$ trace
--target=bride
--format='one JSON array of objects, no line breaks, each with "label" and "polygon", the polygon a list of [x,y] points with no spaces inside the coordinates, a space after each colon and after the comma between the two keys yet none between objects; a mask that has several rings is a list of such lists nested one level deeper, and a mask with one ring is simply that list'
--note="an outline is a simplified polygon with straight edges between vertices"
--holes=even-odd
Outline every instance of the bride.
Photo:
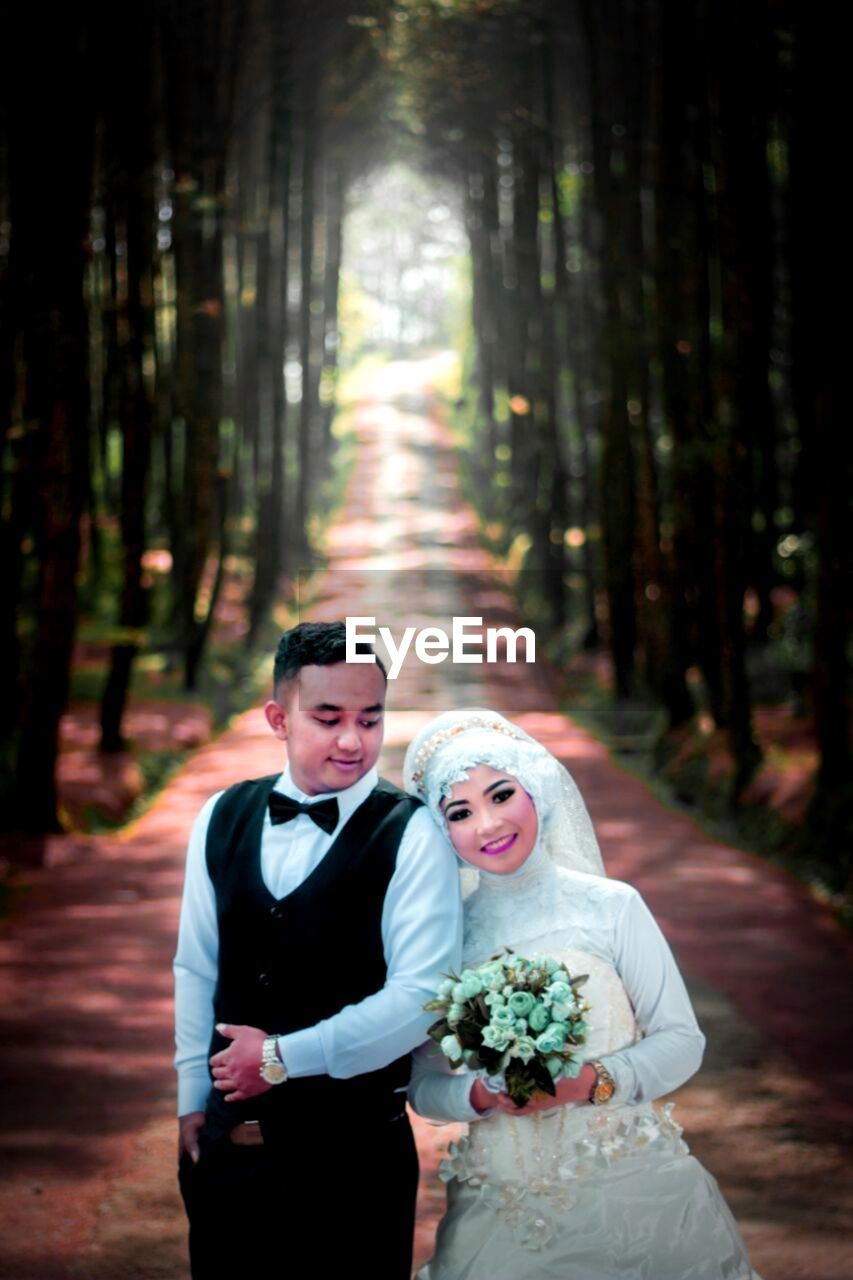
[{"label": "bride", "polygon": [[494,711],[473,708],[440,715],[419,734],[406,753],[405,786],[426,803],[476,885],[466,897],[463,964],[470,969],[509,945],[524,957],[553,956],[573,975],[589,975],[582,992],[590,1008],[583,1066],[576,1077],[558,1079],[555,1099],[539,1093],[521,1111],[484,1072],[454,1072],[432,1042],[416,1052],[409,1097],[415,1111],[436,1121],[470,1121],[468,1136],[452,1146],[440,1174],[448,1184],[447,1210],[437,1232],[436,1253],[420,1280],[757,1280],[736,1225],[713,1177],[691,1156],[668,1104],[659,1110],[651,1104],[686,1081],[699,1067],[705,1042],[668,944],[638,893],[625,883],[606,879],[597,843],[582,797],[567,771],[544,747]]}]

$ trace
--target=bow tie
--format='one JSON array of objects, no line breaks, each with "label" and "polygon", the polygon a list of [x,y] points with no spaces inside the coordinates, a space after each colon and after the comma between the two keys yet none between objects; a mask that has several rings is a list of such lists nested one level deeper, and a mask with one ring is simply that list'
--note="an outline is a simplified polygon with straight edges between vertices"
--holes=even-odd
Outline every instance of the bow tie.
[{"label": "bow tie", "polygon": [[269,808],[272,825],[288,822],[301,814],[307,814],[321,828],[331,835],[338,824],[339,818],[338,802],[334,797],[313,803],[300,803],[278,792],[272,791],[269,796]]}]

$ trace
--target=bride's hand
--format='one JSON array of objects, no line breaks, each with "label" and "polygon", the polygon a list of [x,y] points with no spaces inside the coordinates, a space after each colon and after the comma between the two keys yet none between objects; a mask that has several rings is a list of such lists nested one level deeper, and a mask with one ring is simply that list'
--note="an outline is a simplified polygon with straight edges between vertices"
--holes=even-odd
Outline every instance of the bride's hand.
[{"label": "bride's hand", "polygon": [[538,1091],[524,1107],[519,1108],[506,1092],[491,1096],[491,1105],[511,1115],[518,1116],[529,1116],[541,1111],[546,1111],[569,1103],[576,1104],[588,1103],[597,1079],[596,1069],[589,1064],[585,1064],[578,1076],[573,1078],[563,1078],[556,1084],[556,1098]]},{"label": "bride's hand", "polygon": [[498,1104],[497,1099],[507,1095],[498,1095],[486,1088],[479,1076],[474,1081],[469,1096],[469,1100],[474,1109],[481,1114],[492,1109]]}]

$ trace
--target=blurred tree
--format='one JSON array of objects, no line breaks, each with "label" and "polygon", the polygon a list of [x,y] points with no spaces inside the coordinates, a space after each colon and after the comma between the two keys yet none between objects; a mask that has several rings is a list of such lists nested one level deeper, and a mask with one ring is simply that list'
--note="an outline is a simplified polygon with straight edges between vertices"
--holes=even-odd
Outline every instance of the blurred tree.
[{"label": "blurred tree", "polygon": [[108,105],[106,120],[112,164],[109,180],[113,201],[112,216],[122,218],[124,230],[123,262],[125,282],[120,305],[118,294],[113,293],[113,345],[120,378],[120,397],[116,408],[122,431],[121,484],[117,502],[123,549],[123,571],[117,638],[111,649],[110,668],[101,704],[101,748],[110,752],[123,746],[122,725],[133,667],[147,619],[147,604],[143,581],[143,556],[147,545],[146,508],[154,420],[153,377],[146,377],[146,362],[154,357],[154,254],[155,250],[154,141],[150,125],[153,103],[155,29],[150,10],[131,11],[126,35],[135,51],[129,68],[122,59],[106,62]]},{"label": "blurred tree", "polygon": [[[5,69],[10,239],[7,297],[15,312],[6,315],[5,338],[19,355],[17,402],[13,398],[12,469],[6,536],[11,543],[10,578],[3,600],[5,649],[2,679],[18,721],[6,753],[13,782],[7,801],[8,818],[20,829],[52,830],[58,822],[54,776],[60,718],[65,706],[77,611],[77,571],[87,486],[88,444],[87,318],[83,293],[94,132],[92,77],[96,56],[93,30],[68,11],[38,35],[44,92],[31,93],[25,62],[7,52]],[[5,43],[8,51],[30,47],[36,36],[31,13],[18,15]],[[27,611],[23,664],[19,667],[13,631],[20,624],[22,607]]]}]

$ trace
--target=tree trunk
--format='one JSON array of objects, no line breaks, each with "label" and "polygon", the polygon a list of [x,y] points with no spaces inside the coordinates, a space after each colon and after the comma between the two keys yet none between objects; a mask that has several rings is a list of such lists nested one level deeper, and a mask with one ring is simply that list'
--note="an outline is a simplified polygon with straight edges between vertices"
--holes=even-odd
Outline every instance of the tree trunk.
[{"label": "tree trunk", "polygon": [[660,687],[671,730],[692,718],[693,706],[685,676],[692,659],[691,622],[696,593],[694,584],[696,471],[698,465],[697,446],[700,430],[697,386],[699,382],[697,333],[708,323],[700,308],[702,293],[696,275],[702,270],[696,238],[696,201],[701,198],[702,175],[699,155],[688,122],[696,117],[688,87],[695,79],[694,46],[682,6],[675,0],[664,4],[657,34],[660,95],[656,104],[657,131],[655,289],[657,339],[665,433],[671,442],[670,487],[671,550],[668,564],[663,564],[662,610],[668,622],[667,663]]},{"label": "tree trunk", "polygon": [[829,306],[822,286],[837,270],[837,248],[846,233],[846,206],[839,192],[834,133],[826,125],[843,111],[842,47],[818,10],[804,10],[797,20],[794,109],[791,145],[791,204],[792,306],[796,327],[793,374],[804,474],[801,491],[802,508],[815,541],[817,560],[812,695],[820,759],[813,800],[809,812],[807,851],[824,855],[836,864],[835,889],[850,889],[853,818],[848,647],[851,628],[851,593],[850,444],[846,421],[846,334]]},{"label": "tree trunk", "polygon": [[[265,350],[267,354],[271,422],[268,485],[263,485],[256,518],[254,554],[255,575],[250,598],[249,644],[254,644],[275,590],[276,582],[284,562],[285,511],[287,502],[285,464],[287,404],[284,392],[283,366],[287,341],[287,303],[290,197],[290,140],[289,115],[281,102],[276,99],[271,130],[269,175],[271,208],[265,250],[269,278],[266,310],[261,322],[266,332]],[[283,90],[283,80],[277,81],[280,94]]]},{"label": "tree trunk", "polygon": [[298,484],[296,498],[296,535],[300,552],[307,555],[310,545],[308,526],[314,482],[313,466],[314,374],[314,351],[312,314],[314,255],[316,147],[316,115],[313,88],[307,88],[301,135],[300,284],[300,328],[301,392],[298,449]]},{"label": "tree trunk", "polygon": [[176,259],[178,283],[178,409],[183,420],[182,519],[181,556],[174,579],[181,651],[184,657],[185,687],[193,690],[199,657],[196,610],[198,595],[210,548],[214,510],[222,384],[221,356],[223,336],[223,232],[220,209],[223,196],[222,169],[211,164],[203,188],[208,207],[199,217],[190,207],[184,217],[176,217]]},{"label": "tree trunk", "polygon": [[[496,464],[497,432],[495,417],[495,393],[496,375],[495,358],[497,338],[497,313],[490,227],[487,222],[486,205],[489,160],[487,156],[469,174],[466,192],[466,223],[470,244],[472,268],[472,322],[476,340],[478,400],[485,433],[485,447],[480,469],[484,475],[492,475]],[[486,488],[486,501],[488,505],[490,494]]]},{"label": "tree trunk", "polygon": [[[719,238],[721,332],[715,362],[714,480],[715,484],[714,561],[718,624],[721,642],[721,696],[718,725],[726,730],[735,763],[734,794],[738,793],[758,764],[760,754],[752,732],[751,703],[745,660],[744,600],[751,539],[750,426],[742,390],[755,380],[754,362],[762,353],[754,353],[755,299],[747,229],[747,208],[753,195],[751,165],[753,158],[748,142],[752,105],[749,89],[755,46],[749,13],[728,0],[723,15],[714,16],[710,64],[710,99],[715,127],[711,136],[715,143],[716,214]],[[732,49],[736,51],[737,72],[723,81],[717,77]]]},{"label": "tree trunk", "polygon": [[324,458],[329,459],[333,443],[331,431],[336,405],[335,397],[340,336],[338,324],[338,309],[340,274],[343,248],[344,192],[343,174],[340,163],[330,160],[326,167],[326,191],[325,212],[326,244],[323,295],[323,340],[320,377],[322,425],[321,444]]},{"label": "tree trunk", "polygon": [[148,612],[141,565],[146,545],[146,507],[154,420],[153,405],[146,385],[144,367],[146,352],[154,349],[153,315],[153,228],[154,194],[151,187],[154,159],[149,127],[151,91],[153,32],[144,21],[135,29],[135,55],[130,84],[122,82],[113,100],[116,117],[125,125],[116,129],[116,153],[122,155],[127,169],[112,193],[124,203],[126,295],[123,331],[127,336],[121,347],[122,388],[120,414],[123,441],[120,502],[120,518],[124,560],[122,596],[119,615],[120,639],[112,646],[110,671],[101,701],[101,751],[116,751],[124,745],[122,725],[133,670]]},{"label": "tree trunk", "polygon": [[[85,87],[92,81],[86,31],[80,32],[76,16],[53,25],[46,51],[42,44],[42,69],[55,97],[32,96],[28,85],[18,84],[14,104],[11,186],[14,196],[13,248],[26,294],[24,359],[26,363],[25,418],[37,423],[33,459],[37,469],[32,527],[37,574],[34,604],[34,631],[27,655],[11,820],[16,829],[46,831],[59,829],[55,775],[60,719],[66,706],[77,611],[76,585],[88,454],[88,341],[83,286],[92,164],[93,113]],[[60,210],[56,206],[55,191],[64,193]]]},{"label": "tree trunk", "polygon": [[621,13],[619,4],[606,4],[602,10],[585,0],[582,7],[590,53],[594,157],[596,194],[603,221],[604,246],[601,261],[602,286],[604,298],[604,347],[609,387],[602,416],[602,488],[601,501],[605,579],[609,610],[609,631],[617,698],[629,697],[635,687],[635,649],[637,634],[634,559],[636,519],[635,465],[628,412],[628,371],[623,303],[630,265],[626,260],[626,201],[623,148],[614,148],[614,124],[624,131],[623,88],[619,76]]}]

